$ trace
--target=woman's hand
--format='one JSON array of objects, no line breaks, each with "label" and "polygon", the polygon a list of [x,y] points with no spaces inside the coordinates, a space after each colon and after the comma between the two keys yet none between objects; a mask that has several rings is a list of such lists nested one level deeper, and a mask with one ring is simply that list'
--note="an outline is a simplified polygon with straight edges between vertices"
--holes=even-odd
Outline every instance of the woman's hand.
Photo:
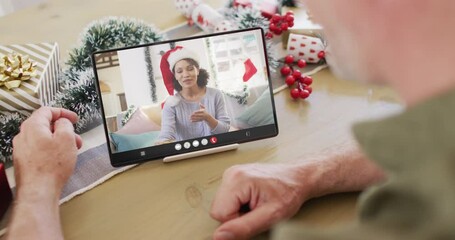
[{"label": "woman's hand", "polygon": [[215,129],[218,124],[218,120],[216,119],[208,113],[207,112],[204,105],[201,102],[200,105],[200,109],[194,112],[193,113],[190,117],[191,122],[199,122],[203,121],[207,122],[207,123],[211,129]]}]

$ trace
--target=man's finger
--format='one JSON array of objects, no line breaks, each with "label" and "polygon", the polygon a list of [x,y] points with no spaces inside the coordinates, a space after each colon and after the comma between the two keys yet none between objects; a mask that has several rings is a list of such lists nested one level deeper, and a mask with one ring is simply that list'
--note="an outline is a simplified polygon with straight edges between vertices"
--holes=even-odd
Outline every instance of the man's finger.
[{"label": "man's finger", "polygon": [[77,148],[80,149],[82,147],[83,143],[81,136],[77,134],[75,134]]},{"label": "man's finger", "polygon": [[65,118],[69,120],[70,120],[70,122],[74,124],[78,121],[78,117],[77,114],[71,111],[61,108],[45,107],[41,107],[32,114],[31,118],[40,123],[41,124],[45,124],[46,126],[50,126],[50,123],[55,121],[61,118]]},{"label": "man's finger", "polygon": [[225,222],[235,218],[239,217],[239,212],[242,206],[250,202],[251,197],[251,193],[250,189],[248,185],[242,186],[239,190],[239,187],[236,183],[235,186],[227,185],[231,183],[228,183],[223,186],[223,183],[220,187],[213,201],[210,214],[212,218],[221,222]]},{"label": "man's finger", "polygon": [[234,240],[249,239],[254,236],[269,229],[276,222],[279,217],[275,208],[270,204],[261,206],[242,216],[231,220],[224,223],[216,230],[213,236],[213,240]]},{"label": "man's finger", "polygon": [[77,141],[75,136],[74,129],[73,125],[71,121],[65,118],[61,118],[56,121],[55,120],[54,129],[54,135],[62,141],[74,141],[75,146],[77,146]]}]

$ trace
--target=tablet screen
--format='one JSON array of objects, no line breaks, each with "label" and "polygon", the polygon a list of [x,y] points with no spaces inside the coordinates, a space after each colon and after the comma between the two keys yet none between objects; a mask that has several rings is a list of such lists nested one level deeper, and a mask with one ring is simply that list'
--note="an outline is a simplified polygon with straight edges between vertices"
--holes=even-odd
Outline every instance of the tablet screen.
[{"label": "tablet screen", "polygon": [[92,57],[102,109],[106,135],[112,166],[119,166],[232,144],[256,140],[278,135],[277,124],[263,32],[260,28],[251,29],[189,38],[97,52]]}]

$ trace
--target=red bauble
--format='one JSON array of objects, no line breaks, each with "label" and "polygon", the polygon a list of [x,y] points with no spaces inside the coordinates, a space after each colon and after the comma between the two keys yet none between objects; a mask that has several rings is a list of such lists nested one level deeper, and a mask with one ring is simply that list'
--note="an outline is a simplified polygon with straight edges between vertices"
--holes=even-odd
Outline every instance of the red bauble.
[{"label": "red bauble", "polygon": [[287,23],[291,23],[292,22],[293,24],[294,20],[294,15],[292,14],[288,15],[287,13],[284,19]]},{"label": "red bauble", "polygon": [[298,67],[303,68],[305,68],[307,65],[306,61],[303,59],[299,59],[297,63]]},{"label": "red bauble", "polygon": [[313,90],[312,87],[308,86],[306,86],[305,85],[304,90],[306,90],[311,94]]},{"label": "red bauble", "polygon": [[320,51],[318,54],[318,58],[321,59],[325,58],[325,52],[324,51]]},{"label": "red bauble", "polygon": [[288,86],[289,86],[293,85],[296,81],[296,79],[291,75],[289,75],[287,76],[285,81]]},{"label": "red bauble", "polygon": [[274,31],[273,32],[277,35],[279,35],[283,32],[282,29],[277,27],[278,28]]},{"label": "red bauble", "polygon": [[310,85],[314,82],[313,81],[312,77],[308,76],[305,76],[301,82],[309,86]]},{"label": "red bauble", "polygon": [[287,12],[286,12],[285,16],[292,15],[294,15],[294,12],[293,11],[289,11]]},{"label": "red bauble", "polygon": [[282,16],[277,13],[278,14],[274,14],[271,19],[271,22],[274,23],[278,23],[282,20]]},{"label": "red bauble", "polygon": [[295,88],[291,90],[290,93],[292,98],[295,99],[299,98],[300,96],[300,91],[296,88]]},{"label": "red bauble", "polygon": [[283,76],[287,76],[287,75],[291,74],[292,71],[290,67],[286,65],[281,68],[281,73]]},{"label": "red bauble", "polygon": [[293,75],[293,76],[295,79],[299,79],[302,75],[301,71],[299,70],[294,70]]},{"label": "red bauble", "polygon": [[269,28],[270,31],[273,32],[274,32],[278,29],[279,29],[275,23],[270,23]]},{"label": "red bauble", "polygon": [[269,32],[266,33],[265,36],[268,40],[269,39],[273,38],[273,33],[269,31]]},{"label": "red bauble", "polygon": [[308,98],[310,94],[309,91],[305,90],[303,90],[299,92],[299,97],[303,99],[304,99]]},{"label": "red bauble", "polygon": [[281,24],[281,27],[282,31],[287,31],[289,27],[288,23],[284,22]]},{"label": "red bauble", "polygon": [[285,59],[285,63],[290,64],[292,64],[294,61],[294,56],[290,54],[286,56]]},{"label": "red bauble", "polygon": [[294,26],[294,22],[288,22],[289,28],[292,28]]}]

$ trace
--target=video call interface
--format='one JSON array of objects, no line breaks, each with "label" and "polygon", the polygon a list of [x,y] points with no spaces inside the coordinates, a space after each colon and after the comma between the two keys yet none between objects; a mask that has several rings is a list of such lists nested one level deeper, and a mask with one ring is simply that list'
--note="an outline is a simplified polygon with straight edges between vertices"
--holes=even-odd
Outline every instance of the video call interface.
[{"label": "video call interface", "polygon": [[95,66],[108,135],[111,154],[170,144],[178,151],[219,144],[222,139],[218,135],[268,125],[275,125],[274,109],[270,91],[267,66],[261,30],[253,30],[193,39],[101,52],[94,55]]}]

